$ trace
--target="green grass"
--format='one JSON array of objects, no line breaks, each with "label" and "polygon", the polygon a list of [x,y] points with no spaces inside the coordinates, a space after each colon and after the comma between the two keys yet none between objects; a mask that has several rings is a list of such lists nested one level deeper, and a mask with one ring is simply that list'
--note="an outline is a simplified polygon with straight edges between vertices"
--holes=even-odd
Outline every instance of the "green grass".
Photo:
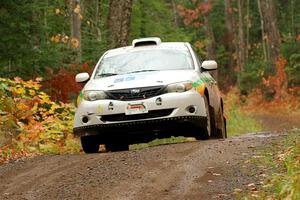
[{"label": "green grass", "polygon": [[246,200],[259,199],[257,200],[270,199],[283,199],[296,200],[300,199],[300,129],[294,129],[285,140],[278,143],[274,144],[267,148],[264,148],[260,153],[260,157],[251,161],[253,164],[263,166],[269,169],[268,174],[260,188],[258,188],[258,191],[255,195],[251,192],[244,194],[241,199]]},{"label": "green grass", "polygon": [[250,133],[259,132],[263,130],[263,129],[262,125],[258,122],[250,115],[243,112],[239,109],[238,108],[234,108],[228,112],[227,127],[227,132],[229,137],[232,136],[243,135],[241,134]]},{"label": "green grass", "polygon": [[148,143],[143,143],[130,145],[130,150],[133,150],[146,148],[156,146],[168,144],[182,143],[187,142],[196,141],[195,138],[187,137],[181,137],[183,136],[177,137],[173,137],[173,136],[169,138],[157,139],[156,139]]}]

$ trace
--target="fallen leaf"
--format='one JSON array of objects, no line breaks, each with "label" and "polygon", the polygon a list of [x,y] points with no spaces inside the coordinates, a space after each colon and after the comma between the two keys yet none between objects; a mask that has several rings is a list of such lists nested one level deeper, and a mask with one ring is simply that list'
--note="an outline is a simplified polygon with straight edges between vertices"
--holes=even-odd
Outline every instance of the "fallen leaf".
[{"label": "fallen leaf", "polygon": [[256,185],[253,183],[251,183],[246,186],[251,187],[252,187]]},{"label": "fallen leaf", "polygon": [[234,191],[234,193],[240,193],[244,190],[237,188],[235,188]]}]

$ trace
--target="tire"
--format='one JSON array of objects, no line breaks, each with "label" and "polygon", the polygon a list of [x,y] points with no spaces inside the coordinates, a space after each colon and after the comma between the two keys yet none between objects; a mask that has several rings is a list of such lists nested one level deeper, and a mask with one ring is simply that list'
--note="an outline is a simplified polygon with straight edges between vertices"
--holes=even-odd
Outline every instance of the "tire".
[{"label": "tire", "polygon": [[98,153],[99,151],[99,142],[95,136],[82,136],[81,139],[81,143],[83,151],[87,154],[94,153]]},{"label": "tire", "polygon": [[215,112],[213,107],[209,106],[210,116],[210,120],[211,128],[210,137],[215,137],[213,136],[217,135],[217,125],[216,120],[217,122],[217,116],[216,118]]},{"label": "tire", "polygon": [[126,143],[106,143],[105,146],[106,152],[110,152],[121,151],[125,151],[129,150],[129,145]]},{"label": "tire", "polygon": [[207,116],[206,121],[206,127],[201,127],[201,130],[200,135],[198,132],[195,137],[197,140],[202,139],[200,140],[205,140],[210,138],[212,129],[211,112],[207,97],[204,95],[203,97],[205,105],[206,112]]},{"label": "tire", "polygon": [[217,124],[220,125],[216,127],[218,127],[217,130],[217,135],[216,133],[215,138],[222,139],[228,138],[227,137],[226,123],[226,119],[223,115],[223,110],[221,106],[219,110],[218,118],[217,118],[219,123]]}]

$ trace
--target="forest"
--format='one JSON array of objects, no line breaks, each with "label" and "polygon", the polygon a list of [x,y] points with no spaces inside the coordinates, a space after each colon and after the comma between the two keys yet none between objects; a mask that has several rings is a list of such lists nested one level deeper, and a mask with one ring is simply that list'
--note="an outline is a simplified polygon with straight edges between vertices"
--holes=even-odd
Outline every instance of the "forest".
[{"label": "forest", "polygon": [[[285,84],[280,87],[296,89],[299,84],[300,40],[300,15],[298,11],[300,7],[296,0],[224,0],[205,1],[195,0],[131,0],[125,1],[109,0],[83,0],[79,1],[55,0],[42,0],[38,1],[30,0],[19,1],[13,0],[9,1],[1,1],[0,17],[1,21],[1,45],[0,56],[1,76],[9,78],[17,76],[25,79],[29,79],[42,76],[46,82],[62,74],[80,70],[80,65],[85,65],[91,69],[102,54],[108,49],[128,45],[135,38],[158,36],[164,41],[186,41],[192,43],[201,59],[217,59],[219,66],[219,74],[218,79],[220,87],[225,90],[232,86],[237,86],[241,92],[246,94],[256,87],[266,87],[267,97],[273,97],[275,84],[271,77],[281,72],[285,73],[282,77]],[[280,68],[284,68],[283,72]]]},{"label": "forest", "polygon": [[[39,154],[56,153],[54,154],[82,152],[76,138],[71,134],[76,98],[82,87],[75,83],[75,75],[80,72],[92,72],[94,66],[102,54],[109,49],[130,45],[133,39],[147,37],[160,37],[164,42],[182,41],[191,43],[201,60],[216,60],[218,64],[218,72],[212,73],[225,97],[229,136],[263,130],[254,115],[279,113],[293,118],[300,116],[300,0],[101,0],[0,0],[0,152],[0,163],[19,158]],[[299,156],[293,166],[295,171],[299,170]]]}]

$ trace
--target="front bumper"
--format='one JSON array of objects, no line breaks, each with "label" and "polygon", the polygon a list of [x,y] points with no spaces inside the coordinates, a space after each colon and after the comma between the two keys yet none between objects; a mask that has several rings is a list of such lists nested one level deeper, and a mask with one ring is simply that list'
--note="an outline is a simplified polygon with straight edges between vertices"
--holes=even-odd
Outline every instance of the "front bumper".
[{"label": "front bumper", "polygon": [[[102,100],[90,102],[91,101],[83,101],[79,106],[75,114],[74,127],[74,134],[79,136],[104,133],[104,130],[112,129],[119,130],[120,127],[125,128],[138,128],[138,126],[150,125],[150,129],[152,125],[157,125],[161,127],[165,125],[172,125],[182,122],[191,122],[201,126],[206,126],[206,114],[204,101],[202,96],[196,90],[191,90],[183,93],[169,93],[146,99],[133,101]],[[134,104],[142,103],[146,105],[148,113],[132,115],[125,115],[125,111],[126,107],[129,103]],[[188,108],[192,107],[191,106],[195,108],[195,111],[191,113]],[[161,98],[161,104],[157,104],[157,99]]]},{"label": "front bumper", "polygon": [[[124,136],[123,132],[127,131],[134,135],[135,134],[139,134],[142,132],[146,132],[170,130],[175,130],[177,131],[186,126],[183,125],[190,124],[197,125],[206,126],[206,117],[194,116],[187,116],[183,117],[176,117],[160,119],[148,120],[143,120],[132,122],[128,122],[120,123],[105,125],[100,124],[96,125],[92,125],[75,128],[73,130],[74,136],[101,135],[105,137],[104,133],[112,135]],[[122,130],[122,133],[119,131]]]}]

